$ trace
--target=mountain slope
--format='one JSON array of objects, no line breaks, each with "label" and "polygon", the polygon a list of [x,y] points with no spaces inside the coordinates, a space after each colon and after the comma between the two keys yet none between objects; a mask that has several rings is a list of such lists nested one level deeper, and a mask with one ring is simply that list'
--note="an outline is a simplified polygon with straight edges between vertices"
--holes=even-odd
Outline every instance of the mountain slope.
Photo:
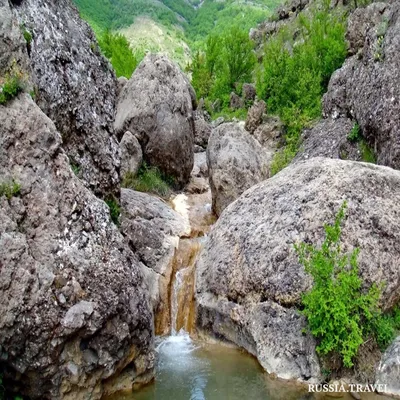
[{"label": "mountain slope", "polygon": [[74,0],[84,18],[89,21],[97,32],[107,29],[116,31],[133,25],[137,17],[146,17],[151,19],[156,23],[162,25],[170,30],[181,30],[185,32],[186,40],[192,43],[201,41],[212,31],[220,31],[234,24],[247,29],[266,19],[282,0],[202,0],[78,0]]}]

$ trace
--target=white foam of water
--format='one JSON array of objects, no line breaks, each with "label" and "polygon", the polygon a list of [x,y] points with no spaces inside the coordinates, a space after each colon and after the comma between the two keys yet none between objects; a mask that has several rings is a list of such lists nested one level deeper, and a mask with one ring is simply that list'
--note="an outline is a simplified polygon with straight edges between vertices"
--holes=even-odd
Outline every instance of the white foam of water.
[{"label": "white foam of water", "polygon": [[187,232],[185,233],[190,234],[191,228],[190,229],[189,209],[190,207],[188,203],[188,198],[184,193],[180,193],[176,197],[172,199],[172,202],[174,210],[182,216],[185,222]]}]

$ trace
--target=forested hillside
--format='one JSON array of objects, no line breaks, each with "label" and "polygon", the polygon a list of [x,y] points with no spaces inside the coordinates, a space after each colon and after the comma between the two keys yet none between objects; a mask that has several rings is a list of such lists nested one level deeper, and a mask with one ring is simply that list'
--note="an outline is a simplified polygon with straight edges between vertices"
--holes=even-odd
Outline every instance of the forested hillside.
[{"label": "forested hillside", "polygon": [[277,0],[266,0],[242,1],[228,0],[224,1],[212,0],[206,0],[202,2],[198,0],[161,0],[74,0],[81,14],[92,26],[98,35],[107,30],[120,33],[129,38],[131,47],[142,50],[163,51],[184,66],[190,58],[185,48],[185,43],[192,49],[202,48],[208,35],[212,33],[220,33],[229,28],[236,26],[247,31],[258,23],[266,19],[281,1]]}]

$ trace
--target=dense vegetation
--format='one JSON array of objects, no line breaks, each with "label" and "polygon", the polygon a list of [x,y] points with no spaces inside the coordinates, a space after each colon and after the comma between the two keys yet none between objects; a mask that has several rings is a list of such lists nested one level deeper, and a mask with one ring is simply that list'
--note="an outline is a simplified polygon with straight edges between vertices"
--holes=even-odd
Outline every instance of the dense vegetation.
[{"label": "dense vegetation", "polygon": [[301,130],[321,115],[321,98],[327,87],[329,79],[333,72],[341,66],[346,56],[345,30],[344,17],[339,11],[334,12],[329,9],[329,3],[325,1],[321,8],[315,8],[309,17],[302,16],[298,17],[299,31],[295,44],[288,30],[282,30],[272,39],[265,44],[263,52],[263,61],[257,73],[257,89],[259,96],[267,102],[268,111],[279,115],[286,126],[286,146],[276,155],[271,170],[273,175],[288,164],[297,152]]},{"label": "dense vegetation", "polygon": [[111,62],[115,70],[117,77],[123,76],[129,78],[130,78],[136,67],[143,58],[144,54],[137,51],[134,53],[130,47],[126,38],[120,34],[114,34],[107,30],[99,37],[99,46],[104,54]]},{"label": "dense vegetation", "polygon": [[198,97],[213,101],[217,99],[221,100],[223,106],[227,107],[229,102],[229,94],[238,89],[240,85],[252,79],[252,72],[256,63],[256,58],[253,49],[254,44],[249,38],[247,31],[235,26],[220,35],[210,35],[207,39],[204,52],[198,51],[194,56],[192,65],[189,69],[192,73],[192,83],[196,91]]},{"label": "dense vegetation", "polygon": [[337,214],[334,224],[325,226],[326,237],[320,248],[303,242],[295,247],[300,261],[308,273],[313,277],[313,288],[303,296],[303,313],[307,319],[311,333],[319,340],[317,350],[321,355],[334,354],[339,355],[345,367],[351,367],[360,347],[369,337],[373,337],[382,349],[389,344],[400,327],[400,314],[397,309],[390,315],[382,315],[379,306],[381,287],[374,285],[368,290],[363,290],[363,282],[359,275],[359,270],[357,260],[359,249],[355,249],[350,255],[342,252],[340,240],[341,236],[341,225],[345,215],[346,203],[344,203]]}]

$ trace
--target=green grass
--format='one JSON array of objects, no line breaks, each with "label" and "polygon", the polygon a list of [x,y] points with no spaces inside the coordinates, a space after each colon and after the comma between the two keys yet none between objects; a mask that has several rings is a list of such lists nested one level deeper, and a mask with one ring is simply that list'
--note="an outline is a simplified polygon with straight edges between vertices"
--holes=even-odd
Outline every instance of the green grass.
[{"label": "green grass", "polygon": [[131,173],[128,172],[125,176],[122,183],[122,187],[129,188],[137,191],[155,194],[163,198],[168,198],[172,192],[171,188],[172,182],[168,179],[162,175],[158,168],[143,163],[137,175],[135,176]]},{"label": "green grass", "polygon": [[109,208],[110,212],[110,216],[115,225],[119,226],[120,225],[119,221],[120,211],[120,206],[118,201],[113,195],[105,200],[105,202]]},{"label": "green grass", "polygon": [[362,161],[370,163],[376,164],[376,158],[374,152],[371,147],[367,144],[365,140],[361,140],[359,143],[360,153],[361,151],[361,157]]},{"label": "green grass", "polygon": [[13,197],[19,195],[21,190],[21,185],[15,181],[13,180],[10,182],[6,182],[0,183],[0,197],[4,196],[9,200]]}]

